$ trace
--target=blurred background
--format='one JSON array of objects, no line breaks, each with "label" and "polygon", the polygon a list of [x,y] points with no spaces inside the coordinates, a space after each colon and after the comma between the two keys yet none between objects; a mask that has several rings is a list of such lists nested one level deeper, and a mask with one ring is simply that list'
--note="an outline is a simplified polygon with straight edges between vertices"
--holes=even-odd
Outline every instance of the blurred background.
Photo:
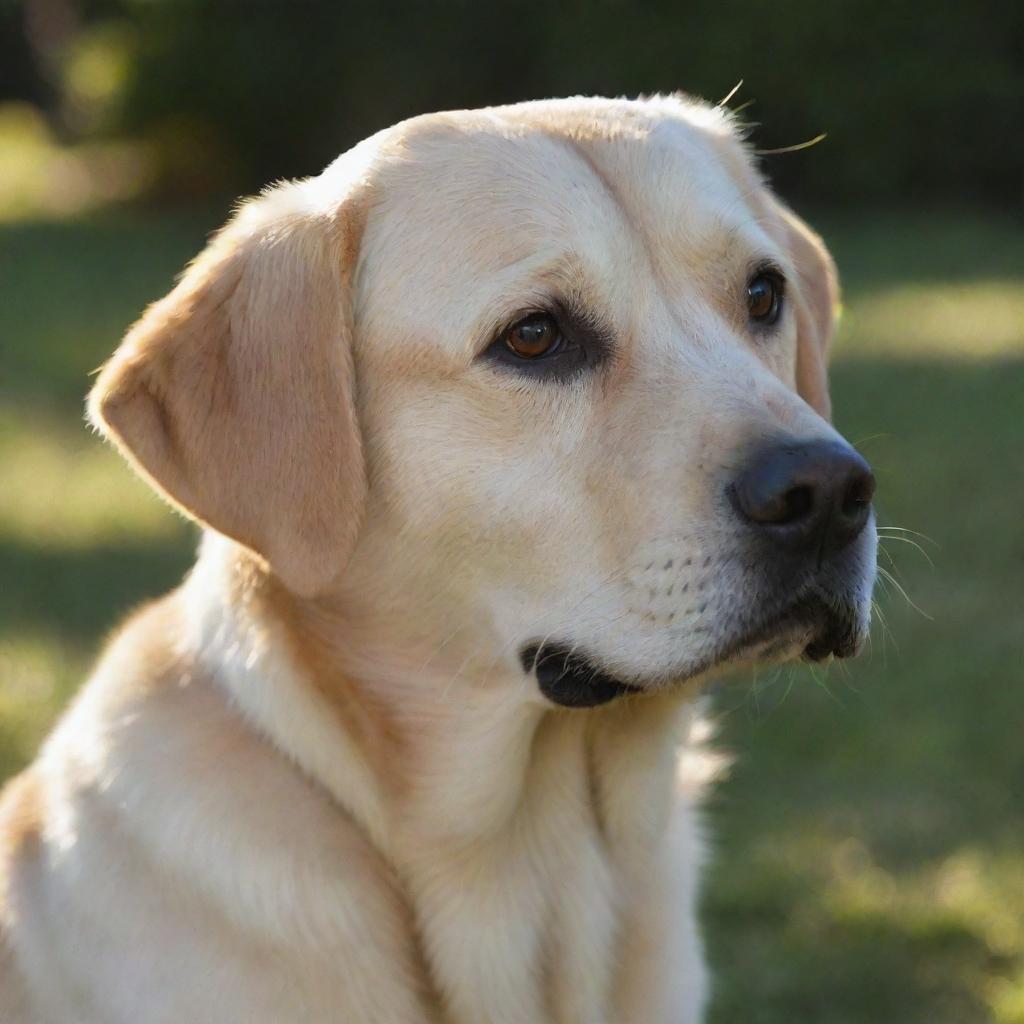
[{"label": "blurred background", "polygon": [[280,177],[313,174],[358,138],[419,111],[578,93],[631,94],[682,89],[717,102],[744,80],[730,104],[751,124],[754,145],[767,151],[828,134],[813,148],[762,158],[776,189],[823,232],[839,263],[846,296],[833,373],[836,423],[876,467],[882,544],[877,616],[870,652],[849,667],[786,669],[728,681],[713,696],[721,743],[737,760],[707,809],[716,852],[703,908],[716,982],[712,1024],[1024,1023],[1024,4],[1009,2],[908,4],[892,0],[660,3],[383,4],[127,0],[0,0],[0,779],[22,767],[88,670],[105,634],[137,602],[175,585],[191,562],[196,533],[167,509],[82,424],[82,400],[95,369],[145,304],[162,295],[237,197]]}]

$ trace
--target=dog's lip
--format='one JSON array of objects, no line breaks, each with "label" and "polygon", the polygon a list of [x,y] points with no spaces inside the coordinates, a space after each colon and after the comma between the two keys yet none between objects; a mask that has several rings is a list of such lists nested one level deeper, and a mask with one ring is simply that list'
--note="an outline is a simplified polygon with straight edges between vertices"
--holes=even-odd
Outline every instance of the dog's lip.
[{"label": "dog's lip", "polygon": [[566,645],[556,642],[543,642],[529,645],[522,650],[520,657],[525,671],[535,673],[540,690],[552,702],[561,706],[576,708],[597,706],[629,693],[641,692],[641,688],[625,682],[602,669],[586,656]]},{"label": "dog's lip", "polygon": [[802,655],[806,660],[821,661],[831,656],[843,658],[856,654],[860,645],[860,637],[855,610],[845,604],[837,604],[826,596],[812,590],[799,596],[780,611],[771,615],[730,645],[731,654],[715,660],[727,660],[740,652],[753,651],[766,645],[771,646],[802,643]]},{"label": "dog's lip", "polygon": [[[732,664],[800,652],[806,660],[821,661],[831,656],[842,658],[852,656],[859,648],[861,639],[853,609],[833,603],[824,595],[811,591],[793,600],[780,611],[768,615],[758,624],[726,643],[702,662],[668,674],[664,679],[680,685]],[[519,656],[525,672],[535,673],[540,691],[556,705],[575,708],[598,706],[625,695],[664,689],[665,680],[627,681],[602,668],[584,652],[563,643],[545,641],[526,645]]]},{"label": "dog's lip", "polygon": [[831,656],[841,659],[854,656],[861,646],[855,630],[846,629],[840,634],[829,632],[820,635],[808,642],[803,651],[803,656],[807,661],[820,662]]}]

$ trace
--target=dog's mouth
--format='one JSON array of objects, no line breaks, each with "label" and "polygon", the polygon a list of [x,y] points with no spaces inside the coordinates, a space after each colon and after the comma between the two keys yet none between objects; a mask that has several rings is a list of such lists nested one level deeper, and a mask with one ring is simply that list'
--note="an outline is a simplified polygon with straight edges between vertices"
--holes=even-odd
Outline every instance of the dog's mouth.
[{"label": "dog's mouth", "polygon": [[554,703],[564,707],[578,708],[598,706],[628,693],[641,692],[641,687],[623,681],[604,671],[585,655],[560,643],[532,644],[522,650],[520,657],[525,672],[535,673],[540,691]]},{"label": "dog's mouth", "polygon": [[[854,608],[836,606],[813,594],[800,598],[779,612],[771,614],[738,636],[725,641],[698,662],[667,673],[675,686],[705,675],[713,670],[751,661],[768,661],[800,654],[806,660],[819,662],[829,657],[846,658],[857,653],[863,636]],[[520,654],[524,672],[535,675],[540,691],[554,704],[569,708],[583,708],[599,706],[625,695],[665,689],[665,679],[648,682],[625,680],[603,668],[583,650],[561,642],[544,642],[527,645]]]},{"label": "dog's mouth", "polygon": [[817,662],[832,656],[842,658],[853,656],[859,649],[862,637],[856,609],[845,604],[838,606],[813,593],[798,599],[778,613],[771,615],[727,646],[726,652],[716,660],[731,660],[737,656],[762,654],[768,657],[798,643],[802,643],[801,655],[804,659]]}]

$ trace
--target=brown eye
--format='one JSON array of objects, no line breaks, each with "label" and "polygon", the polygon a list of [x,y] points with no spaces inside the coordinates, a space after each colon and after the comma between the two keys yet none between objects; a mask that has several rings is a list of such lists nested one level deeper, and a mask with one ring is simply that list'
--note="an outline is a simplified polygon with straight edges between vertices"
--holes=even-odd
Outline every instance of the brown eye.
[{"label": "brown eye", "polygon": [[777,321],[781,312],[782,302],[782,280],[775,274],[763,272],[752,277],[747,287],[747,304],[750,318],[760,324],[771,325]]},{"label": "brown eye", "polygon": [[558,323],[550,314],[536,313],[521,320],[508,329],[503,338],[505,346],[514,354],[522,359],[535,359],[554,354],[561,347],[562,337]]}]

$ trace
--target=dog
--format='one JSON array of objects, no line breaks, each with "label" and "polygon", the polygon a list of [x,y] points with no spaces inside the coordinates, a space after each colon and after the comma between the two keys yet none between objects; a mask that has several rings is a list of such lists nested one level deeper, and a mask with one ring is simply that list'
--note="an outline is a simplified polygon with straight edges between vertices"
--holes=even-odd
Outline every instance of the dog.
[{"label": "dog", "polygon": [[166,296],[147,310],[100,373],[88,402],[92,422],[162,496],[204,528],[196,565],[180,588],[130,617],[30,767],[7,786],[0,814],[0,1019],[9,1024],[350,1022],[354,1024],[692,1024],[702,1018],[708,984],[694,907],[702,859],[698,695],[708,678],[739,665],[853,655],[866,637],[875,564],[871,469],[831,425],[825,361],[838,303],[835,268],[821,240],[769,191],[731,114],[680,95],[633,100],[579,98],[419,116],[361,142],[312,179],[277,185],[243,206]]}]

